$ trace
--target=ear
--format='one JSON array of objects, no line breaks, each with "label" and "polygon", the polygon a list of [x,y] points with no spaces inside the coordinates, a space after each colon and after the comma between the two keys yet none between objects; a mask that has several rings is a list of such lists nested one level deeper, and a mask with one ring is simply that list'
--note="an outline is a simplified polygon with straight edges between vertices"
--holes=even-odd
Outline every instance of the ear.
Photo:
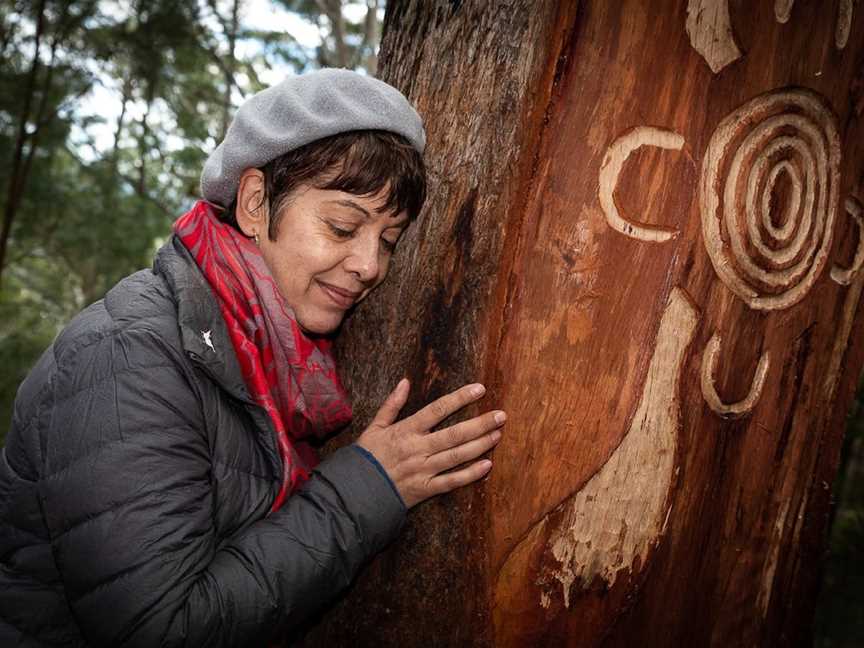
[{"label": "ear", "polygon": [[252,237],[256,234],[266,238],[269,221],[268,216],[268,206],[265,196],[265,187],[263,171],[255,168],[249,168],[242,173],[239,181],[235,214],[237,222],[242,232],[248,237]]}]

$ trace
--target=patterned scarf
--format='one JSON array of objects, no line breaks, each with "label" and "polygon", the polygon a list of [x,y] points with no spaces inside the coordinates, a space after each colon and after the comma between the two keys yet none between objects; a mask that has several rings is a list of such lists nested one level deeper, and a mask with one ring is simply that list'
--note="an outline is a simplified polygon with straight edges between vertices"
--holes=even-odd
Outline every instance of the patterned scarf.
[{"label": "patterned scarf", "polygon": [[216,296],[248,389],[255,400],[268,414],[276,430],[278,445],[283,462],[283,482],[270,510],[278,511],[286,497],[304,482],[318,461],[317,453],[304,439],[311,436],[322,437],[346,425],[352,418],[351,408],[336,372],[329,339],[307,337],[297,323],[292,309],[283,299],[257,246],[233,227],[219,220],[210,204],[200,200],[189,212],[175,222],[174,231],[192,255]]}]

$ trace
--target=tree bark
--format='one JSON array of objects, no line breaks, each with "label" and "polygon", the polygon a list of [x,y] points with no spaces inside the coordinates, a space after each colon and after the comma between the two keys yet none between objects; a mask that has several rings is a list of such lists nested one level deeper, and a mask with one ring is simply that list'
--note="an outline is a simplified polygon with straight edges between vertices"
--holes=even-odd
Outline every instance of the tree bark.
[{"label": "tree bark", "polygon": [[417,506],[401,539],[364,572],[351,592],[307,634],[304,645],[469,646],[798,645],[808,640],[844,423],[864,361],[859,304],[862,286],[862,199],[864,195],[864,9],[847,2],[750,4],[734,0],[583,2],[388,2],[378,72],[410,97],[427,124],[430,193],[424,214],[401,243],[389,281],[350,318],[337,347],[355,405],[357,435],[402,374],[413,379],[408,413],[468,381],[481,380],[489,389],[482,409],[503,408],[509,417],[490,477],[480,485]]}]

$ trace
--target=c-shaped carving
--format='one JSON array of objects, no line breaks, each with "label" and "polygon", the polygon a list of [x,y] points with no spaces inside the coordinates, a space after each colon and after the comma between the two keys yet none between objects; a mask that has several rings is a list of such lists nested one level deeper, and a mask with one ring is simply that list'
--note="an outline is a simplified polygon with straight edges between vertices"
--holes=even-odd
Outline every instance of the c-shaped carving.
[{"label": "c-shaped carving", "polygon": [[837,265],[833,266],[831,270],[831,278],[840,285],[848,285],[852,282],[864,263],[864,216],[862,216],[864,209],[858,200],[850,197],[846,199],[845,206],[846,210],[858,227],[858,244],[851,268],[845,269]]},{"label": "c-shaped carving", "polygon": [[721,342],[719,335],[715,333],[707,344],[703,354],[703,358],[701,370],[701,387],[704,398],[711,408],[720,415],[727,418],[739,418],[750,413],[759,399],[765,382],[770,361],[768,351],[764,352],[759,361],[749,393],[745,399],[731,404],[724,403],[720,398],[716,390],[713,377],[717,362],[717,358]]},{"label": "c-shaped carving", "polygon": [[610,227],[630,237],[651,242],[665,242],[678,234],[677,229],[639,225],[622,217],[618,210],[613,197],[623,165],[631,154],[641,146],[653,146],[664,149],[681,150],[685,142],[683,136],[672,131],[648,126],[638,126],[616,139],[606,152],[599,174],[599,200]]}]

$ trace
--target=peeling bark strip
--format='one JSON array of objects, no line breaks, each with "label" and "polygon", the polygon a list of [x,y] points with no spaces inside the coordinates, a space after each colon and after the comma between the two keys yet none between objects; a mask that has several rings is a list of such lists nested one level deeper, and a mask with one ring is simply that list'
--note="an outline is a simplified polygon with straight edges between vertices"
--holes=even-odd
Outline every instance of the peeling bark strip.
[{"label": "peeling bark strip", "polygon": [[857,199],[850,197],[845,202],[846,213],[852,218],[857,227],[858,240],[855,255],[851,267],[847,269],[835,264],[831,270],[831,276],[834,281],[842,285],[850,285],[864,263],[864,208]]},{"label": "peeling bark strip", "polygon": [[737,418],[747,415],[752,411],[761,396],[770,364],[770,355],[767,351],[762,354],[758,363],[750,390],[745,398],[735,403],[724,403],[718,394],[714,382],[714,378],[721,341],[720,337],[716,332],[708,343],[703,353],[703,360],[701,368],[701,387],[704,398],[713,411],[724,417]]},{"label": "peeling bark strip", "polygon": [[[835,117],[823,99],[811,91],[786,90],[765,93],[743,105],[724,119],[714,132],[703,159],[699,199],[702,217],[704,241],[717,274],[726,285],[754,309],[767,310],[788,308],[804,298],[826,263],[830,251],[838,197],[841,153]],[[764,225],[771,220],[769,205],[776,178],[782,172],[789,177],[793,194],[786,218],[794,224],[796,235],[784,248],[771,249],[762,238],[759,221]],[[784,237],[793,230],[787,228],[775,231],[780,238],[773,240],[786,244]],[[746,202],[742,209],[739,199],[743,186],[746,190]],[[803,194],[803,210],[798,209]],[[763,180],[769,170],[768,181]],[[747,247],[755,247],[757,254]]]},{"label": "peeling bark strip", "polygon": [[728,0],[689,0],[687,10],[686,31],[690,39],[691,44],[703,57],[715,74],[731,63],[740,58],[742,54],[736,43],[732,30],[729,13]]},{"label": "peeling bark strip", "polygon": [[663,530],[668,510],[667,503],[674,465],[676,436],[680,423],[680,404],[679,383],[682,364],[698,320],[697,313],[682,290],[674,288],[662,318],[641,400],[627,435],[605,465],[566,506],[567,511],[562,524],[551,535],[547,545],[559,566],[550,574],[562,587],[565,607],[569,607],[570,589],[575,581],[585,586],[598,576],[612,587],[620,570],[629,571],[638,557],[643,566],[649,548],[657,542]]},{"label": "peeling bark strip", "polygon": [[684,145],[684,139],[681,135],[667,130],[640,125],[620,137],[609,147],[600,170],[599,185],[599,200],[610,227],[630,237],[651,242],[662,242],[670,240],[677,234],[677,230],[636,224],[621,216],[614,199],[614,194],[622,168],[629,157],[638,147],[649,146],[679,151]]}]

